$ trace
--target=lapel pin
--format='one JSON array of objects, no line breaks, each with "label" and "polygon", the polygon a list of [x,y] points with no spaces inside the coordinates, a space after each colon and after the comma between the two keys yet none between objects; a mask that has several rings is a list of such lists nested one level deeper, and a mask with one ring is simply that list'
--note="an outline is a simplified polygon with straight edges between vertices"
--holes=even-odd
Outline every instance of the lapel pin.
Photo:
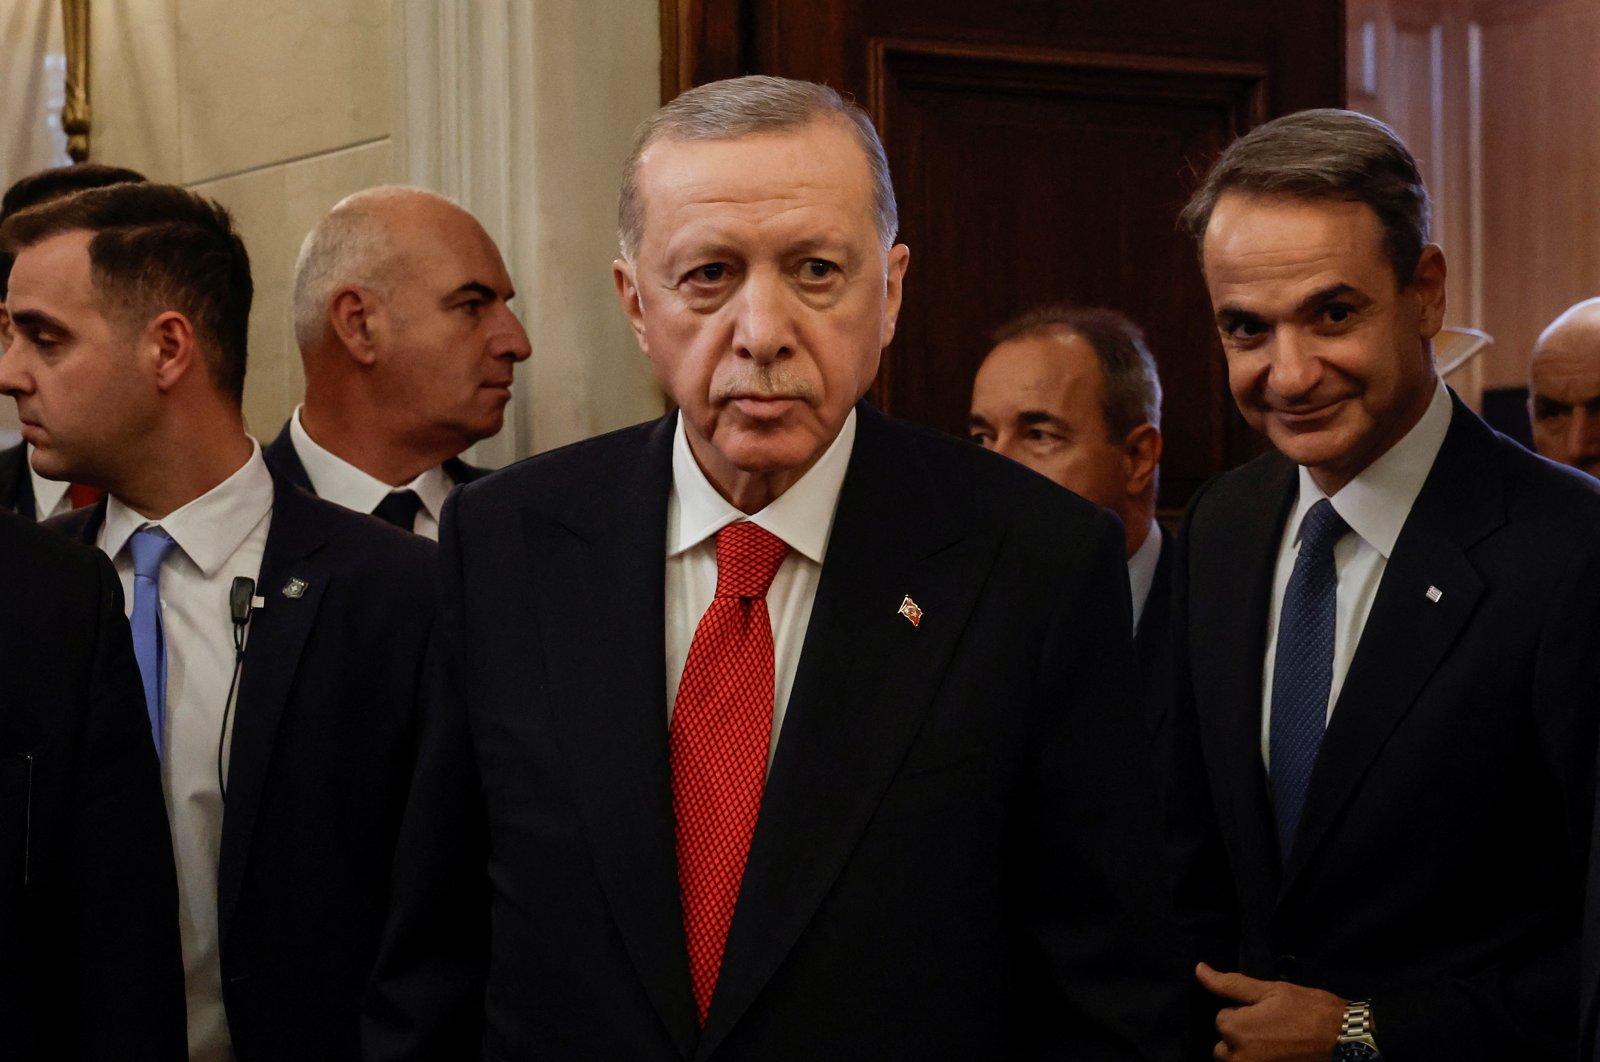
[{"label": "lapel pin", "polygon": [[298,577],[291,577],[282,589],[283,596],[290,599],[300,599],[308,588],[308,582]]},{"label": "lapel pin", "polygon": [[1436,586],[1430,585],[1424,594],[1430,602],[1437,604],[1442,598],[1442,591]]},{"label": "lapel pin", "polygon": [[920,622],[923,615],[923,609],[907,594],[898,608],[898,614],[904,617],[915,627],[920,626]]}]

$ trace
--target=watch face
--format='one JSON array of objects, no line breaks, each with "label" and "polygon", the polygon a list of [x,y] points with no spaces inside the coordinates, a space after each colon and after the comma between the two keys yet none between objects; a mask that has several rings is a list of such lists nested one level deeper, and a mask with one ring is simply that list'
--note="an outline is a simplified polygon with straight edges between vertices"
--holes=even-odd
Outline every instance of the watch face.
[{"label": "watch face", "polygon": [[1353,1042],[1337,1044],[1332,1056],[1333,1062],[1381,1062],[1381,1056],[1377,1050],[1368,1044]]}]

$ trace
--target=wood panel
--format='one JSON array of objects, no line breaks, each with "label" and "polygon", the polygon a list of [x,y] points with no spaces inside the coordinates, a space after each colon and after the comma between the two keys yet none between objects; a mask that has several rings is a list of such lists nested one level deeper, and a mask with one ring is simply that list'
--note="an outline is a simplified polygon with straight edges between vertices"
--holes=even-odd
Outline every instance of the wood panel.
[{"label": "wood panel", "polygon": [[1250,64],[897,40],[873,42],[869,103],[891,159],[903,211],[902,239],[914,249],[898,338],[873,391],[877,403],[957,433],[965,426],[970,382],[999,317],[1049,300],[1111,306],[1148,325],[1149,338],[1169,395],[1163,428],[1173,443],[1163,467],[1163,489],[1174,506],[1253,441],[1231,409],[1221,356],[1193,356],[1213,349],[1215,336],[1191,241],[1173,223],[1189,191],[1192,160],[1212,157],[1238,132],[1262,120],[1265,70]]},{"label": "wood panel", "polygon": [[1527,358],[1539,333],[1563,308],[1600,292],[1600,165],[1600,3],[1588,0],[1582,3],[1519,4],[1503,12],[1485,12],[1482,31],[1484,93],[1485,327],[1498,338],[1485,371],[1487,386],[1525,387]]},{"label": "wood panel", "polygon": [[1176,230],[1176,215],[1196,180],[1230,138],[1267,117],[1306,107],[1340,105],[1344,95],[1344,15],[1341,0],[1304,0],[1291,6],[1266,0],[1020,0],[984,5],[946,0],[663,0],[663,97],[710,79],[757,71],[827,82],[864,103],[881,127],[901,201],[902,235],[913,251],[905,307],[873,397],[889,412],[961,433],[972,376],[994,326],[1041,301],[1065,299],[1120,308],[1145,326],[1164,375],[1167,446],[1161,502],[1168,511],[1182,506],[1200,481],[1252,455],[1261,445],[1234,412],[1193,248]]}]

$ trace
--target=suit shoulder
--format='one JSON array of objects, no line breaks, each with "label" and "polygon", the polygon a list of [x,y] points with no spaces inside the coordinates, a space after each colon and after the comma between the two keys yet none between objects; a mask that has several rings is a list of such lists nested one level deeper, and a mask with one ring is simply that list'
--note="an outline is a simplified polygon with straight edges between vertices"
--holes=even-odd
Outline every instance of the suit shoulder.
[{"label": "suit shoulder", "polygon": [[295,529],[296,524],[312,524],[325,535],[327,547],[338,559],[341,570],[397,570],[430,574],[438,546],[428,539],[399,529],[374,517],[353,511],[310,494],[296,487],[279,485],[295,493],[289,504],[275,504],[269,538],[277,531]]},{"label": "suit shoulder", "polygon": [[517,507],[530,500],[557,500],[566,504],[585,497],[598,498],[615,489],[618,476],[638,468],[653,447],[666,446],[669,453],[674,419],[669,417],[630,426],[534,455],[460,485],[452,496],[459,512],[470,506],[474,511],[495,512],[506,507]]},{"label": "suit shoulder", "polygon": [[1600,541],[1600,482],[1578,470],[1555,463],[1528,451],[1515,441],[1497,434],[1494,441],[1506,486],[1507,515],[1511,520],[1531,525],[1536,531],[1554,537],[1565,534],[1584,541]]},{"label": "suit shoulder", "polygon": [[52,612],[61,610],[69,600],[98,601],[100,583],[110,565],[99,551],[80,544],[67,534],[36,525],[7,511],[0,510],[0,557],[5,558],[7,573],[0,581],[0,595],[16,607],[35,607],[39,600],[50,600]]}]

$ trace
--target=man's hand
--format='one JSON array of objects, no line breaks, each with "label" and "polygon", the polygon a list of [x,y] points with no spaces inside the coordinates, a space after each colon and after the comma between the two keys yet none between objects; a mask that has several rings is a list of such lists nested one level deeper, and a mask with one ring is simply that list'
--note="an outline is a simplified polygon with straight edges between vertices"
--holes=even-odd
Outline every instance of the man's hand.
[{"label": "man's hand", "polygon": [[1221,1039],[1213,1050],[1214,1058],[1223,1062],[1329,1062],[1342,1028],[1346,1001],[1331,993],[1283,982],[1260,981],[1238,973],[1221,973],[1202,963],[1196,967],[1197,979],[1210,993],[1241,1005],[1221,1009],[1215,1024]]}]

